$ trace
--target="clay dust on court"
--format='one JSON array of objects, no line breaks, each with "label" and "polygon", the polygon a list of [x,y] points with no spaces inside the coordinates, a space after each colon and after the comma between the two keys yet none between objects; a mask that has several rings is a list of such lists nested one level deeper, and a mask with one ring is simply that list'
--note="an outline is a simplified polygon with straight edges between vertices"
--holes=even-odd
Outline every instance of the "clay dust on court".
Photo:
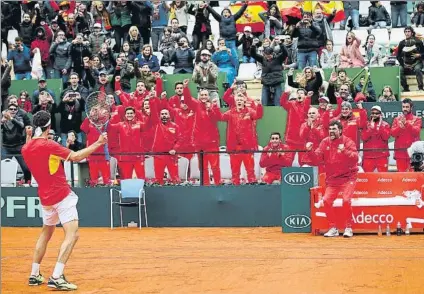
[{"label": "clay dust on court", "polygon": [[[368,293],[376,294],[383,293],[424,293],[424,235],[399,236],[356,236],[352,239],[327,239],[306,234],[283,235],[280,228],[156,228],[130,229],[82,228],[80,232],[80,238],[65,270],[65,274],[68,280],[78,285],[78,293],[256,293],[311,293],[315,294]],[[26,285],[31,267],[33,250],[40,228],[2,228],[1,253],[1,263],[2,293],[46,293],[51,291],[45,285],[33,288]],[[57,228],[41,267],[41,273],[47,278],[52,272],[63,236],[61,228]]]}]

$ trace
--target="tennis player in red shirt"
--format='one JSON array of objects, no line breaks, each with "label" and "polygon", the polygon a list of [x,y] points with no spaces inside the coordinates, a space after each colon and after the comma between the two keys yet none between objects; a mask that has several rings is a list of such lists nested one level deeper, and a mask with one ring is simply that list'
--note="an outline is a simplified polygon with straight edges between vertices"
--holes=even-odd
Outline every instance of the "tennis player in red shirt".
[{"label": "tennis player in red shirt", "polygon": [[26,144],[22,147],[22,155],[27,165],[38,184],[38,193],[42,207],[43,215],[43,228],[40,236],[37,242],[34,254],[31,274],[29,280],[29,286],[35,286],[40,285],[44,282],[44,278],[40,272],[40,264],[46,251],[47,245],[53,234],[57,224],[61,223],[65,233],[65,238],[61,246],[57,262],[52,275],[49,279],[47,286],[53,288],[60,290],[76,290],[77,286],[68,282],[63,274],[64,268],[78,239],[78,214],[76,206],[78,201],[78,197],[70,188],[66,180],[62,160],[69,161],[81,161],[100,148],[107,142],[107,134],[101,134],[96,142],[84,149],[77,152],[74,152],[53,141],[48,139],[48,134],[51,126],[51,118],[49,113],[45,111],[40,111],[33,116],[33,123],[36,128],[34,138],[28,139]]}]

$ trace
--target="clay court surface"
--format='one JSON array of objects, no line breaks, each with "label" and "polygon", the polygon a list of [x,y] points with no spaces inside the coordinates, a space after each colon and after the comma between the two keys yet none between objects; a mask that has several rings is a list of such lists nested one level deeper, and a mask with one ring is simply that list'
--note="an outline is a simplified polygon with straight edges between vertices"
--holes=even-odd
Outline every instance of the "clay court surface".
[{"label": "clay court surface", "polygon": [[[356,236],[352,239],[328,239],[301,234],[283,235],[279,228],[166,228],[130,229],[82,228],[80,232],[80,239],[65,270],[66,277],[79,286],[78,293],[269,293],[338,293],[424,293],[424,235],[382,237],[374,236]],[[2,228],[1,253],[1,277],[2,293],[41,293],[52,292],[45,285],[33,288],[26,285],[31,265],[32,252],[40,228]],[[46,278],[51,274],[63,233],[58,227],[40,270]]]}]

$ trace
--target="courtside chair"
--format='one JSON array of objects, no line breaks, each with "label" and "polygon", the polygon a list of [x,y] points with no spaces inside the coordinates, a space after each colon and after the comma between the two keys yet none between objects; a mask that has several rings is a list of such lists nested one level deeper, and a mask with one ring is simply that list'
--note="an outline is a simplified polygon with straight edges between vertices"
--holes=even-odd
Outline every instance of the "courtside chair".
[{"label": "courtside chair", "polygon": [[11,159],[5,159],[1,161],[1,186],[4,187],[16,187],[16,184],[18,169],[19,164],[15,161]]},{"label": "courtside chair", "polygon": [[[145,180],[141,179],[127,179],[125,180],[121,180],[121,189],[119,190],[114,188],[110,189],[111,211],[110,210],[111,224],[111,229],[113,229],[113,206],[117,204],[120,208],[120,217],[121,227],[123,227],[123,215],[122,211],[123,207],[138,207],[139,221],[139,226],[141,230],[141,225],[142,205],[144,208],[144,212],[145,224],[148,228],[147,210],[145,194],[144,185],[145,187]],[[122,201],[125,199],[136,199],[136,201]],[[118,195],[118,201],[114,200],[114,195]]]}]

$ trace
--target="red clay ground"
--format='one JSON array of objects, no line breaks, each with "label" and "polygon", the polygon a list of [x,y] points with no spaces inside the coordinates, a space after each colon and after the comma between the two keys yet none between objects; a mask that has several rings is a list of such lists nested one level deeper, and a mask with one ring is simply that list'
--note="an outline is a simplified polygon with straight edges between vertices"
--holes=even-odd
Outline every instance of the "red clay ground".
[{"label": "red clay ground", "polygon": [[[409,293],[417,294],[424,293],[424,235],[415,235],[398,237],[356,236],[352,239],[328,239],[301,234],[283,235],[280,228],[188,228],[120,229],[112,231],[104,228],[85,228],[80,230],[80,239],[65,270],[67,278],[78,285],[80,293],[256,293],[311,293],[315,294],[368,293],[376,294]],[[31,265],[32,252],[40,228],[2,228],[1,253],[1,280],[2,293],[45,293],[49,291],[45,285],[33,288],[26,285]],[[59,227],[41,266],[41,271],[46,278],[51,274],[63,234]]]}]

